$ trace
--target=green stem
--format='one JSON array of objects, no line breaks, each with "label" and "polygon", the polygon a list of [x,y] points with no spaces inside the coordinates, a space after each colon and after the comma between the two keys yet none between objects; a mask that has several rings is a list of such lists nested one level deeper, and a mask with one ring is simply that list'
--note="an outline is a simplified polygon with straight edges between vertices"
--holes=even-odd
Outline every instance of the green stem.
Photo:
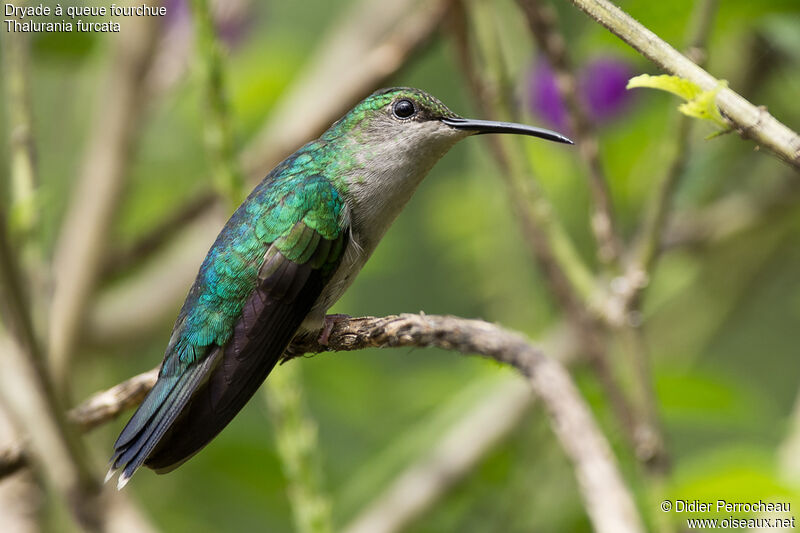
[{"label": "green stem", "polygon": [[[538,188],[531,165],[518,140],[500,137],[489,137],[487,141],[502,171],[501,175],[509,189],[509,196],[521,223],[523,232],[553,291],[563,307],[570,309],[584,308],[591,298],[595,287],[594,277],[590,269],[581,258],[568,234],[553,213],[552,206]],[[496,33],[497,28],[487,23],[486,7],[483,2],[466,2],[470,21],[475,28],[476,50],[483,59],[483,65],[475,66],[472,61],[465,28],[460,30],[465,35],[458,35],[462,66],[475,94],[481,112],[488,118],[506,120],[512,117],[512,105],[509,95],[509,77],[504,67]]]},{"label": "green stem", "polygon": [[332,533],[332,510],[330,501],[324,491],[321,458],[319,452],[316,421],[307,414],[304,398],[300,366],[296,362],[285,365],[273,372],[264,389],[275,431],[278,451],[288,483],[288,493],[293,513],[296,528],[299,533]]},{"label": "green stem", "polygon": [[[710,74],[690,59],[679,52],[629,15],[607,0],[569,0],[597,22],[605,27],[645,57],[667,72],[693,82],[705,90],[711,90],[718,86],[719,80]],[[741,135],[752,139],[795,168],[800,169],[800,136],[774,117],[762,107],[757,107],[732,90],[724,87],[717,96],[717,105]]]},{"label": "green stem", "polygon": [[191,4],[195,25],[195,37],[198,56],[197,65],[205,92],[206,108],[205,130],[204,134],[207,151],[211,160],[213,180],[218,193],[228,199],[233,208],[239,205],[244,198],[244,179],[235,161],[234,144],[227,91],[220,44],[216,36],[208,0],[192,0]]},{"label": "green stem", "polygon": [[35,200],[36,175],[34,138],[33,140],[29,81],[26,67],[28,50],[28,39],[26,33],[8,32],[4,35],[3,62],[8,119],[11,180],[8,191],[4,191],[12,199],[9,205],[11,229],[13,233],[27,234],[35,227],[37,219]]}]

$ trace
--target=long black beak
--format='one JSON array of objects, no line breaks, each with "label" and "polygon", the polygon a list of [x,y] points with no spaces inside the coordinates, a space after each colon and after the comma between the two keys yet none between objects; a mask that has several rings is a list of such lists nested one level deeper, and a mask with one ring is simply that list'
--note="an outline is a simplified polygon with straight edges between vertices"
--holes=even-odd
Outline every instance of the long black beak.
[{"label": "long black beak", "polygon": [[541,138],[552,141],[568,144],[575,144],[570,139],[556,132],[549,130],[516,123],[468,119],[457,117],[446,117],[441,119],[443,123],[455,128],[473,131],[477,134],[500,133],[521,134]]}]

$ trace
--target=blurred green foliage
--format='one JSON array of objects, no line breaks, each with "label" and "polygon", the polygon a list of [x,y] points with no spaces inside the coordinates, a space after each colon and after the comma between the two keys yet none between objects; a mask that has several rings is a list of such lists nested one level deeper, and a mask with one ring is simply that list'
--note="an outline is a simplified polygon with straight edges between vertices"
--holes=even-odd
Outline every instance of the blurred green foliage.
[{"label": "blurred green foliage", "polygon": [[[671,251],[658,266],[644,306],[647,343],[674,471],[667,481],[669,498],[790,501],[800,509],[800,486],[783,478],[776,451],[784,439],[800,380],[800,209],[783,210],[743,234],[703,248]],[[484,318],[539,338],[559,319],[513,220],[501,180],[480,139],[464,141],[438,164],[334,312],[357,315],[423,311]],[[509,372],[488,361],[431,350],[370,350],[292,361],[302,366],[310,412],[317,418],[325,474],[337,526],[345,525],[398,473]],[[291,513],[266,407],[257,396],[226,430],[198,456],[167,477],[141,471],[127,489],[163,531],[290,531]],[[539,408],[533,408],[519,428],[429,512],[409,528],[409,532],[585,531],[590,528],[570,469]],[[43,212],[38,237],[50,254],[82,153],[113,35],[49,35],[34,39],[32,72]],[[202,90],[191,73],[151,106],[112,241],[129,244],[192,195],[211,188],[203,146]],[[800,127],[800,11],[797,0],[721,1],[709,45],[709,70],[796,130]],[[235,135],[241,145],[253,135],[347,2],[254,2],[251,30],[226,59]],[[643,90],[630,113],[600,130],[602,155],[623,234],[632,236],[646,201],[669,161],[677,112],[671,96]],[[682,213],[736,191],[759,198],[793,177],[789,168],[732,134],[704,142],[710,130],[699,123],[691,140],[692,154],[676,203]],[[532,141],[525,144],[544,191],[586,260],[594,262],[585,176],[575,152]],[[84,353],[76,370],[75,394],[78,399],[153,366],[161,359],[171,325],[165,322],[161,330],[130,344]],[[475,115],[450,40],[439,38],[390,82],[427,89],[463,115]],[[556,5],[576,65],[600,51],[626,57],[643,73],[657,70],[564,1]],[[684,42],[693,1],[652,2],[628,0],[619,4],[661,37],[679,47]],[[509,44],[520,89],[536,52],[512,2],[501,0],[496,9],[509,21]],[[629,474],[637,470],[592,376],[579,367],[578,378]],[[94,431],[89,442],[99,471],[123,420]],[[660,511],[643,502],[642,510],[650,522]],[[58,517],[51,517],[52,531],[61,531]],[[7,153],[1,152],[0,167],[7,168]],[[762,77],[759,62],[771,66]]]}]

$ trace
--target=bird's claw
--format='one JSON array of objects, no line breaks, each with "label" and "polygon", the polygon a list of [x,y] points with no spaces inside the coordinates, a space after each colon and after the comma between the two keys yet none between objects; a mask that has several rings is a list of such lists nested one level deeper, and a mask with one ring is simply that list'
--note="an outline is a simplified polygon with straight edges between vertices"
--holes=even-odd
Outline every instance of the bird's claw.
[{"label": "bird's claw", "polygon": [[323,327],[318,340],[319,344],[327,347],[329,343],[329,338],[335,324],[350,319],[351,317],[345,314],[329,314],[324,317]]}]

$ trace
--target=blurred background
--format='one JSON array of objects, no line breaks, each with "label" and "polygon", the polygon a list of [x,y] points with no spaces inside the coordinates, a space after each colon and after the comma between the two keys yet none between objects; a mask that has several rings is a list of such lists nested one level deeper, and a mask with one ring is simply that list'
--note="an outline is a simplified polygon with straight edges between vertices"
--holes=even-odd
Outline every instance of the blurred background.
[{"label": "blurred background", "polygon": [[[524,333],[567,364],[611,444],[648,530],[685,530],[684,516],[658,510],[661,499],[789,502],[800,509],[800,189],[797,171],[734,132],[706,140],[716,129],[709,123],[683,124],[676,97],[656,90],[624,90],[629,77],[659,70],[568,2],[554,2],[554,32],[562,34],[576,83],[573,93],[593,125],[618,232],[627,249],[641,234],[665,176],[674,173],[674,190],[659,239],[664,250],[649,263],[649,282],[616,327],[600,327],[603,357],[616,381],[610,386],[591,361],[530,248],[513,199],[531,188],[532,205],[544,206],[595,281],[591,309],[600,309],[626,279],[598,253],[591,225],[592,195],[580,150],[525,139],[500,146],[514,156],[510,170],[498,164],[494,148],[478,137],[458,144],[433,170],[334,312],[356,316],[422,312],[484,319]],[[33,321],[45,345],[64,342],[61,378],[69,406],[160,363],[178,309],[210,243],[234,207],[239,178],[247,192],[273,165],[378,87],[400,85],[424,88],[462,116],[518,120],[576,134],[558,87],[553,57],[532,37],[525,11],[513,0],[481,1],[211,1],[214,34],[195,39],[197,9],[180,0],[165,0],[165,18],[121,19],[121,33],[31,33],[26,35],[28,93],[36,176],[29,189],[10,179],[15,143],[10,131],[20,106],[9,83],[16,59],[6,31],[0,32],[6,92],[0,125],[6,150],[0,151],[0,193],[14,252],[28,285]],[[338,531],[374,519],[367,531],[458,532],[588,531],[591,527],[569,462],[553,436],[547,417],[512,370],[489,361],[437,350],[396,349],[327,354],[292,361],[274,371],[286,375],[296,428],[281,426],[280,402],[259,394],[203,452],[168,476],[139,472],[124,491],[146,531],[324,531],[296,524],[277,432],[284,431],[284,446],[301,450],[312,497]],[[617,4],[667,42],[706,63],[708,71],[797,131],[800,126],[800,6],[795,0],[664,1],[621,0]],[[68,531],[76,529],[50,483],[39,484],[25,469],[0,481],[1,519],[23,530]],[[85,435],[88,461],[98,480],[127,413]],[[616,389],[653,425],[655,451],[644,450],[608,396]],[[89,273],[75,288],[62,308],[50,301],[80,273]],[[63,338],[48,330],[54,321],[63,324]]]}]

